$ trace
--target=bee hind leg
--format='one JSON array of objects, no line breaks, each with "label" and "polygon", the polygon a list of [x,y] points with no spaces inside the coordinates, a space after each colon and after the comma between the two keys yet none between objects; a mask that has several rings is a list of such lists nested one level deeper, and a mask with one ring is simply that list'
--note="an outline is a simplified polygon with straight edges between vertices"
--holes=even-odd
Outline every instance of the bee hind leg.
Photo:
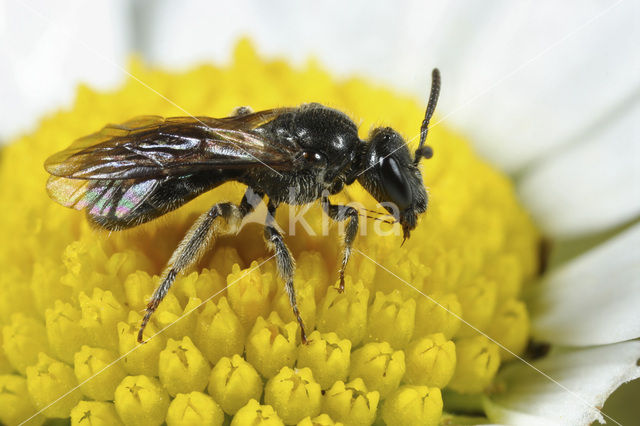
[{"label": "bee hind leg", "polygon": [[138,343],[143,343],[143,332],[149,320],[169,290],[178,275],[198,261],[210,243],[216,236],[238,232],[243,218],[255,208],[255,195],[249,188],[240,205],[227,202],[214,205],[210,210],[199,217],[189,230],[172,255],[165,270],[162,274],[160,284],[155,290],[147,306],[137,337]]}]

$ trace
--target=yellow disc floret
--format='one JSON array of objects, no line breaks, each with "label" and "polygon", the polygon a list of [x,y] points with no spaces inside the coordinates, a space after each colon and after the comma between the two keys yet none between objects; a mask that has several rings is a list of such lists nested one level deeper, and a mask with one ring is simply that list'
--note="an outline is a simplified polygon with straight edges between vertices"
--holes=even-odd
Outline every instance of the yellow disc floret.
[{"label": "yellow disc floret", "polygon": [[235,414],[238,410],[244,406],[252,399],[259,400],[263,391],[263,383],[258,373],[252,365],[239,355],[235,355],[231,358],[225,357],[221,358],[212,369],[208,387],[208,392],[220,405],[224,412],[231,415]]},{"label": "yellow disc floret", "polygon": [[224,414],[222,410],[214,400],[210,396],[200,392],[191,392],[187,394],[180,393],[173,399],[168,409],[166,420],[168,426],[198,426],[202,425],[211,426],[222,426],[224,419]]}]

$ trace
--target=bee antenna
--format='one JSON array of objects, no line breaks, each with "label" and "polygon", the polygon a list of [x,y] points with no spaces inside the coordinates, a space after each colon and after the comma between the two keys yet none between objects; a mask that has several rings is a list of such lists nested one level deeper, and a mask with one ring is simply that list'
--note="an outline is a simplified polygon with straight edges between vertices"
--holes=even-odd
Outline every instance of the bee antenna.
[{"label": "bee antenna", "polygon": [[428,133],[428,126],[431,118],[435,110],[439,96],[441,84],[440,71],[435,67],[432,72],[432,81],[429,99],[425,114],[425,116],[420,129],[420,142],[418,147],[415,152],[414,164],[417,165],[422,158],[432,158],[433,152],[430,146],[425,145],[426,138]]},{"label": "bee antenna", "polygon": [[361,212],[360,211],[360,216],[365,218],[373,220],[378,221],[389,224],[394,224],[397,222],[384,219],[383,218],[370,216]]},{"label": "bee antenna", "polygon": [[361,209],[370,213],[371,213],[382,216],[392,216],[388,213],[384,212],[380,212],[373,210],[368,209],[363,207],[361,207]]}]

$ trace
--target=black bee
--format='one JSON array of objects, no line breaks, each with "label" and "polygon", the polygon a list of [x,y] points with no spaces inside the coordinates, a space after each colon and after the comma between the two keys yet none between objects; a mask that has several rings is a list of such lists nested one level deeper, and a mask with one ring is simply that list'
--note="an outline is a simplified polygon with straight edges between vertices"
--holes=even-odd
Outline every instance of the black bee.
[{"label": "black bee", "polygon": [[433,69],[430,97],[420,132],[420,143],[412,158],[405,142],[399,133],[389,127],[373,129],[367,142],[359,139],[357,125],[342,112],[317,104],[252,112],[247,107],[239,108],[233,116],[224,118],[194,117],[163,118],[158,116],[143,116],[118,125],[108,125],[99,132],[78,140],[65,150],[48,158],[44,166],[51,175],[47,183],[48,196],[62,205],[85,211],[90,222],[101,229],[118,230],[134,227],[168,213],[203,193],[227,181],[236,181],[247,185],[247,191],[239,205],[228,202],[218,203],[198,218],[173,254],[149,303],[137,337],[142,342],[143,331],[149,319],[170,288],[177,275],[195,263],[216,235],[238,232],[242,220],[266,196],[268,212],[265,222],[264,237],[269,248],[275,252],[279,274],[284,281],[293,311],[300,325],[302,341],[306,342],[304,326],[298,310],[293,283],[295,262],[274,222],[275,209],[282,203],[301,205],[320,200],[323,209],[332,220],[346,221],[340,280],[340,292],[344,287],[344,274],[358,228],[359,213],[354,207],[332,204],[328,196],[357,181],[382,204],[402,227],[405,240],[416,225],[417,217],[427,209],[427,195],[418,165],[421,159],[432,157],[432,149],[425,145],[429,121],[435,109],[440,89],[440,71]]}]

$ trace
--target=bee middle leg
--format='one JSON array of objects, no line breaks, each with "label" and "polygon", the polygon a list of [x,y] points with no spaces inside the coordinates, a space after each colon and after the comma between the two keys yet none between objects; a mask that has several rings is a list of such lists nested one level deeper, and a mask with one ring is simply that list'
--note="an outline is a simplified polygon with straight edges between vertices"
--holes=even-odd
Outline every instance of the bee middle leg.
[{"label": "bee middle leg", "polygon": [[348,220],[345,231],[343,253],[341,267],[339,271],[339,276],[340,282],[338,290],[341,294],[344,290],[345,284],[344,279],[345,271],[351,252],[353,243],[358,231],[359,220],[358,211],[354,208],[349,206],[332,204],[328,198],[329,197],[323,197],[321,201],[322,208],[329,217],[336,221],[343,221]]},{"label": "bee middle leg", "polygon": [[149,320],[169,290],[178,275],[198,261],[211,241],[215,236],[234,233],[238,232],[243,218],[255,209],[255,197],[261,197],[248,189],[239,206],[228,202],[215,204],[210,210],[199,217],[189,230],[172,255],[161,277],[161,283],[155,290],[146,309],[137,338],[139,343],[143,343],[143,332]]},{"label": "bee middle leg", "polygon": [[271,250],[275,252],[277,268],[280,276],[285,283],[285,289],[289,297],[290,304],[297,321],[299,324],[301,332],[301,340],[303,344],[307,343],[305,328],[297,304],[294,283],[295,261],[284,241],[281,233],[275,227],[275,213],[277,205],[269,201],[268,208],[268,213],[265,225],[264,236],[267,245]]}]

